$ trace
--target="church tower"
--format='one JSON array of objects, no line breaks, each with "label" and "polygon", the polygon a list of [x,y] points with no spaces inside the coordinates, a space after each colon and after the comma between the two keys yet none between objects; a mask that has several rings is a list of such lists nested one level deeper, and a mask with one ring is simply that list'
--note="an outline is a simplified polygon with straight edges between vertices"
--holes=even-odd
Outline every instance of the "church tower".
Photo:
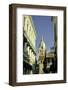
[{"label": "church tower", "polygon": [[39,70],[39,74],[43,74],[45,72],[43,70],[44,66],[43,61],[44,63],[45,57],[45,48],[46,50],[45,41],[44,43],[43,36],[39,46],[38,51],[38,58]]}]

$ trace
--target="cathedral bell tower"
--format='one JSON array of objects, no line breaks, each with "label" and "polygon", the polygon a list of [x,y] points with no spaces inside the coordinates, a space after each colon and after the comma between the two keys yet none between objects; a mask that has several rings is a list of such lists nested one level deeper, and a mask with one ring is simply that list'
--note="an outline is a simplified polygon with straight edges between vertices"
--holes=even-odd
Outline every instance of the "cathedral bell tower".
[{"label": "cathedral bell tower", "polygon": [[43,74],[45,72],[43,70],[44,66],[43,61],[44,63],[45,57],[45,48],[46,50],[45,41],[44,43],[43,36],[39,46],[38,51],[38,58],[39,70],[39,74]]}]

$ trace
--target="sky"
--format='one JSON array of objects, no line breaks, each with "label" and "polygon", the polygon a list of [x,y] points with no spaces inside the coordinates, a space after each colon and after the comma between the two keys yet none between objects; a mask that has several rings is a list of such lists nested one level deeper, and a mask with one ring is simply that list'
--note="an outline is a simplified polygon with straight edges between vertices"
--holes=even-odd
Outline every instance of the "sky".
[{"label": "sky", "polygon": [[36,41],[36,51],[38,51],[39,45],[43,35],[43,39],[45,43],[46,48],[49,50],[50,50],[50,48],[54,46],[54,36],[52,24],[51,20],[51,16],[32,16],[33,23],[34,23],[37,34]]}]

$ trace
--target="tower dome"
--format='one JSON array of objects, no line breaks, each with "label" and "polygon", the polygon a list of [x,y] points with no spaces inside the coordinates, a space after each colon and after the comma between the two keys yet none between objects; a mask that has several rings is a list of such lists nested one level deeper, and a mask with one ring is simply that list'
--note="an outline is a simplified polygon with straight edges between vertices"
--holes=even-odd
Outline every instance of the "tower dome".
[{"label": "tower dome", "polygon": [[40,43],[40,48],[44,49],[45,50],[46,49],[45,42],[43,40],[43,36],[42,39]]}]

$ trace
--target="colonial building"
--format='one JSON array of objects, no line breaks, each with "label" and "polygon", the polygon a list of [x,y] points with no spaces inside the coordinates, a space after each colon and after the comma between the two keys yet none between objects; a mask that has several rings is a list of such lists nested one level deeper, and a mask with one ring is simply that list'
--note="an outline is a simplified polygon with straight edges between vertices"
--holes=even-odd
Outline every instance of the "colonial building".
[{"label": "colonial building", "polygon": [[54,42],[55,52],[57,52],[57,17],[55,16],[54,15],[51,19],[53,28],[54,36]]},{"label": "colonial building", "polygon": [[55,56],[54,52],[48,51],[46,51],[46,55],[44,63],[44,69],[43,69],[45,73],[55,73],[55,68],[54,67],[55,63],[54,65],[55,57]]},{"label": "colonial building", "polygon": [[55,67],[53,68],[55,68],[55,72],[57,72],[57,16],[53,16],[52,18],[52,22],[54,35],[54,49],[55,59],[54,63]]},{"label": "colonial building", "polygon": [[45,55],[46,45],[45,47],[45,42],[43,40],[43,36],[39,46],[38,51],[38,58],[39,70],[39,74],[43,74],[45,72],[43,71],[44,65]]},{"label": "colonial building", "polygon": [[54,69],[55,65],[54,63],[55,57],[55,55],[53,50],[52,52],[47,50],[45,43],[43,39],[43,37],[40,43],[40,45],[38,49],[38,64],[39,70],[39,74],[50,73],[54,73],[55,71],[55,67]]},{"label": "colonial building", "polygon": [[34,24],[32,18],[32,16],[25,15],[24,17],[23,15],[23,21],[24,19],[23,24],[24,22],[23,29],[23,74],[32,74],[33,72],[33,70],[35,62],[36,50],[35,51],[36,47],[35,49],[36,39],[36,32]]}]

